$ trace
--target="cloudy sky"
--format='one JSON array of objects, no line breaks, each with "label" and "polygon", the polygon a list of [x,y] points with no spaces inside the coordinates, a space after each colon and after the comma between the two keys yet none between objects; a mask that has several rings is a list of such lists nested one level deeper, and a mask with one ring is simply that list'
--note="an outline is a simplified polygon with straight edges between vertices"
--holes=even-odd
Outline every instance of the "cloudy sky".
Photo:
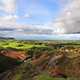
[{"label": "cloudy sky", "polygon": [[[38,38],[53,39],[61,39],[65,38],[70,39],[70,38],[75,39],[75,35],[79,36],[79,34],[78,35],[76,34],[72,34],[75,33],[79,33],[80,30],[79,27],[79,23],[78,25],[75,23],[77,22],[78,24],[79,22],[79,17],[76,21],[76,22],[73,19],[77,15],[79,15],[79,11],[78,13],[79,9],[80,11],[79,6],[80,2],[79,0],[75,1],[77,0],[0,0],[0,36],[5,36],[9,37],[22,38],[20,39],[24,38],[28,39],[29,38],[34,39],[38,37]],[[78,8],[76,12],[77,13],[74,13],[76,9],[77,8]],[[76,24],[77,26],[77,28],[75,28]],[[78,7],[77,5],[78,3]],[[70,32],[70,36],[69,34]],[[56,36],[57,34],[57,38]]]},{"label": "cloudy sky", "polygon": [[[16,20],[16,23],[23,24],[31,24],[29,25],[34,24],[39,24],[41,25],[46,24],[53,20],[53,18],[55,18],[59,13],[62,7],[63,7],[61,3],[62,0],[57,0],[59,1],[53,0],[0,0],[0,18],[2,22],[0,24],[5,24],[3,23],[8,24],[6,23],[11,24],[12,22],[12,25],[13,23],[14,25]],[[63,3],[65,4],[65,0]]]},{"label": "cloudy sky", "polygon": [[24,16],[24,18],[19,20],[19,22],[23,23],[32,24],[45,24],[51,22],[49,21],[53,21],[51,20],[56,17],[59,13],[62,7],[61,1],[59,0],[55,1],[57,0],[17,0],[17,14],[20,16]]}]

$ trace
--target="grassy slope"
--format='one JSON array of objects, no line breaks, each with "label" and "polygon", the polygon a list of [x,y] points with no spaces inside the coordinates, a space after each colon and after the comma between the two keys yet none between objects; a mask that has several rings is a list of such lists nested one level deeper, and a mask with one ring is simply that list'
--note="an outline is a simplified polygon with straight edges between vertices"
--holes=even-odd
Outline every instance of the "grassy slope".
[{"label": "grassy slope", "polygon": [[1,55],[0,56],[0,73],[12,68],[16,67],[15,66],[20,64],[21,62],[17,60],[13,59],[12,58]]},{"label": "grassy slope", "polygon": [[36,47],[45,47],[44,43],[43,45],[37,44],[33,44],[35,43],[31,44],[30,42],[19,41],[13,40],[1,40],[0,43],[0,48],[12,48],[24,50],[31,48],[35,46]]}]

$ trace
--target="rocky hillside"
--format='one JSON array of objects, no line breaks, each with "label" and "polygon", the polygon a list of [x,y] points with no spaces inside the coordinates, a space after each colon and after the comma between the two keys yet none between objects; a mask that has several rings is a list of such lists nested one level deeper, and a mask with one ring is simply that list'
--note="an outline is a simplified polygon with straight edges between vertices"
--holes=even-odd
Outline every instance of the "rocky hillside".
[{"label": "rocky hillside", "polygon": [[[0,80],[43,80],[42,78],[44,78],[44,80],[65,80],[68,78],[74,78],[74,79],[75,80],[79,80],[80,76],[80,48],[78,44],[78,46],[74,45],[75,46],[71,45],[64,45],[58,46],[60,45],[54,46],[55,45],[50,45],[46,47],[33,47],[27,50],[25,51],[27,52],[22,53],[21,54],[19,50],[18,52],[16,51],[1,51],[1,55],[0,57],[2,56],[6,57],[6,58],[2,60],[3,63],[2,64],[0,60],[0,63],[0,64],[4,66],[5,70],[4,68],[2,72],[1,70],[0,76]],[[5,68],[5,64],[6,63],[7,68],[6,66]],[[13,68],[13,65],[17,65],[15,66]],[[55,78],[59,78],[60,79],[55,79]],[[69,79],[69,80],[73,80],[73,79]],[[0,68],[2,71],[1,67]],[[3,52],[3,56],[2,54]],[[7,58],[9,59],[6,59]],[[15,63],[17,64],[14,64]]]}]

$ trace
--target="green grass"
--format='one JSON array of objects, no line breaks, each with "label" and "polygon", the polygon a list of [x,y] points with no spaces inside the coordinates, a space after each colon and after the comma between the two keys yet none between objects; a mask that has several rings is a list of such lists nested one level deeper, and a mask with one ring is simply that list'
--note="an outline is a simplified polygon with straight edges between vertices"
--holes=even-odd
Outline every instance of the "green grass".
[{"label": "green grass", "polygon": [[23,75],[17,74],[13,77],[13,79],[11,80],[20,80],[22,76]]},{"label": "green grass", "polygon": [[63,78],[54,78],[50,76],[47,74],[40,74],[42,75],[38,75],[35,80],[67,80]]},{"label": "green grass", "polygon": [[56,78],[52,77],[45,73],[39,75],[34,79],[37,80],[80,80],[80,78],[74,77],[62,78]]},{"label": "green grass", "polygon": [[[33,42],[35,41],[26,41],[12,40],[0,40],[0,47],[7,48],[11,47],[9,48],[21,49],[25,50],[33,47],[45,47],[46,46],[45,43],[42,43],[37,41]],[[64,42],[66,41],[63,42],[63,41],[60,43],[61,42],[57,42],[53,41],[55,42],[49,42],[52,44],[64,44],[65,42],[65,46],[71,46],[72,45],[73,46],[80,47],[79,43],[80,45],[80,41],[76,41],[72,42],[73,41],[68,41]],[[40,45],[40,43],[41,43],[41,44]]]},{"label": "green grass", "polygon": [[29,43],[26,41],[27,42],[22,41],[10,40],[4,40],[2,41],[1,39],[0,43],[0,47],[3,48],[12,48],[25,50],[33,47],[45,47],[45,45],[42,45],[33,43]]}]

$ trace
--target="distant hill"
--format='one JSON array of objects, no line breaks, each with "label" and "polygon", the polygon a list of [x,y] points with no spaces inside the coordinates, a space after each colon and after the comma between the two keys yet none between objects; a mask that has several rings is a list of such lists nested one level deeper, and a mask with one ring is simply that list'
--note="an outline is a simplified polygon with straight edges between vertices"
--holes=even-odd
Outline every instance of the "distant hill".
[{"label": "distant hill", "polygon": [[0,37],[0,39],[14,39],[16,38],[10,37]]}]

